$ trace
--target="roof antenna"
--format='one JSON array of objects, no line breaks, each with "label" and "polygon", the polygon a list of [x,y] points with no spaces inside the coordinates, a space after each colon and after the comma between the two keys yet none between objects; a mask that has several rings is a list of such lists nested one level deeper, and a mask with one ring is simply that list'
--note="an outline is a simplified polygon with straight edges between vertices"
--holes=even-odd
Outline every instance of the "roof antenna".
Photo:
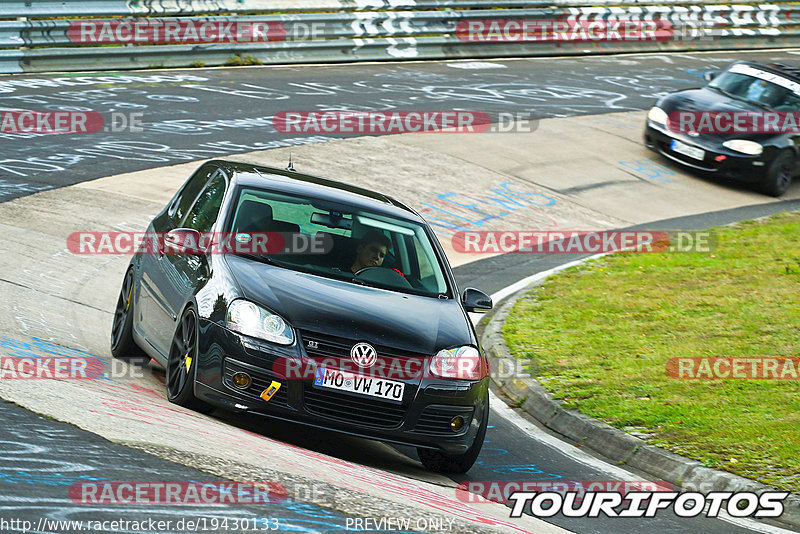
[{"label": "roof antenna", "polygon": [[287,171],[296,172],[292,162],[292,155],[290,151],[289,161],[288,165],[286,168]]}]

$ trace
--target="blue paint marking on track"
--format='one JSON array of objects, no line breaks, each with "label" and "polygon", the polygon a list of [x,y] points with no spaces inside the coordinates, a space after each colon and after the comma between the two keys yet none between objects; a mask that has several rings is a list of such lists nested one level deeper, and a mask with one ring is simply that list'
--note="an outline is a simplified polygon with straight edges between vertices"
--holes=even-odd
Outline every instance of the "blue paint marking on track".
[{"label": "blue paint marking on track", "polygon": [[[468,193],[452,191],[435,195],[436,201],[419,203],[424,207],[419,210],[437,234],[443,235],[469,230],[491,220],[500,219],[516,212],[521,209],[535,207],[548,207],[556,204],[556,198],[542,193],[523,191],[512,181],[507,181],[482,193]],[[498,211],[494,213],[486,210]]]},{"label": "blue paint marking on track", "polygon": [[491,467],[494,473],[501,474],[519,473],[532,474],[540,474],[547,475],[538,479],[539,480],[557,479],[564,478],[560,475],[551,473],[546,473],[536,465],[532,464],[520,464],[516,465],[500,465]]},{"label": "blue paint marking on track", "polygon": [[37,473],[32,473],[27,471],[20,470],[7,472],[0,471],[0,484],[40,484],[54,486],[71,485],[78,482],[95,481],[108,480],[108,477],[94,477],[86,475],[76,476],[68,476],[61,473],[47,473],[43,474]]},{"label": "blue paint marking on track", "polygon": [[672,183],[675,181],[665,176],[675,176],[676,173],[665,167],[649,159],[640,159],[632,161],[618,161],[619,164],[631,170],[636,175],[640,177],[660,183]]},{"label": "blue paint marking on track", "polygon": [[[82,368],[86,375],[92,379],[111,380],[106,369],[106,363],[102,358],[81,350],[55,344],[48,342],[36,337],[31,337],[31,342],[22,341],[4,336],[0,336],[0,349],[4,354],[13,358],[34,360],[56,357],[64,359],[75,359],[84,362]],[[0,379],[6,371],[0,370]]]}]

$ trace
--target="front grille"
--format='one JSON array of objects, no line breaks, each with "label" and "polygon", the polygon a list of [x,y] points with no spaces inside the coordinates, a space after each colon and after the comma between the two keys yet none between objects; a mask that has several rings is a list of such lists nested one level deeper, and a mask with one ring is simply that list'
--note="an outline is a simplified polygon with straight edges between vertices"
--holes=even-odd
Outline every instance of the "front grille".
[{"label": "front grille", "polygon": [[[331,357],[338,358],[350,358],[350,349],[359,341],[354,341],[349,339],[302,330],[300,332],[304,348],[309,356],[315,358],[327,358]],[[424,358],[429,355],[414,352],[380,345],[370,342],[376,350],[379,358]],[[309,347],[309,342],[317,345]]]},{"label": "front grille", "polygon": [[[382,377],[406,382],[403,403],[399,404],[380,399],[314,387],[312,383],[306,383],[304,391],[304,403],[308,412],[327,418],[368,427],[395,428],[403,424],[406,413],[406,407],[416,395],[417,384],[406,381],[409,377],[387,376]],[[316,360],[331,359],[350,361],[350,350],[359,341],[309,331],[301,330],[300,335],[304,347],[308,356]],[[376,348],[378,360],[384,360],[385,369],[391,368],[398,359],[406,362],[410,359],[422,360],[426,355],[406,350],[398,349],[369,342]]]},{"label": "front grille", "polygon": [[[466,431],[471,421],[474,409],[473,407],[457,406],[429,405],[422,412],[413,431],[418,433],[442,435],[457,435]],[[457,432],[452,431],[450,425],[451,420],[457,415],[461,415],[465,419],[465,424],[461,431]]]},{"label": "front grille", "polygon": [[[256,399],[263,403],[264,401],[260,398],[260,394],[269,387],[275,378],[270,374],[253,366],[242,364],[226,358],[224,368],[224,377],[226,385],[234,390],[251,398]],[[288,407],[288,383],[279,381],[281,386],[267,404],[273,406]],[[251,377],[252,383],[247,389],[243,389],[235,387],[232,379],[233,375],[238,372],[245,372]]]},{"label": "front grille", "polygon": [[393,428],[401,425],[405,416],[405,409],[400,405],[366,397],[358,397],[337,392],[313,387],[311,384],[307,384],[304,393],[304,402],[306,409],[310,412],[327,418],[365,426],[385,428]]}]

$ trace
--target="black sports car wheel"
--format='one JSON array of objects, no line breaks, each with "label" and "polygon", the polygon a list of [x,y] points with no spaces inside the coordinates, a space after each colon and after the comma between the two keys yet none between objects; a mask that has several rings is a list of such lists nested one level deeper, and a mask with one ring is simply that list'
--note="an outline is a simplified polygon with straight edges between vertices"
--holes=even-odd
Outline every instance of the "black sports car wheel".
[{"label": "black sports car wheel", "polygon": [[166,373],[166,382],[167,398],[171,402],[190,409],[203,412],[210,411],[212,407],[196,398],[194,394],[194,381],[196,364],[198,331],[197,324],[197,316],[193,308],[188,308],[183,314],[173,337],[168,358]]},{"label": "black sports car wheel", "polygon": [[423,465],[430,471],[442,473],[466,473],[473,465],[477,459],[483,444],[488,424],[489,408],[489,402],[487,398],[485,405],[483,417],[481,426],[474,442],[467,452],[460,455],[452,455],[436,450],[420,448],[417,449],[418,456]]},{"label": "black sports car wheel", "polygon": [[769,195],[777,197],[783,195],[786,191],[791,183],[796,161],[794,155],[788,150],[782,150],[772,162],[767,170],[766,174],[762,180],[760,187],[761,191]]},{"label": "black sports car wheel", "polygon": [[133,295],[134,281],[133,266],[126,273],[115,310],[111,334],[111,353],[116,358],[125,361],[147,363],[150,358],[138,347],[133,339],[132,334],[134,311]]}]

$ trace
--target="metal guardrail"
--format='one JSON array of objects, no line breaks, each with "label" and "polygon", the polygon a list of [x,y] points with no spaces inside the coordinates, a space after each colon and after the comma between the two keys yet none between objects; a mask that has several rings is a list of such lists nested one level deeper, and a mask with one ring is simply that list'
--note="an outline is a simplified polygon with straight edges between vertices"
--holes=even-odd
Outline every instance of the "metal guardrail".
[{"label": "metal guardrail", "polygon": [[[550,0],[548,7],[513,8],[524,3],[517,0],[317,0],[127,0],[38,1],[0,0],[0,18],[26,17],[22,20],[0,20],[0,73],[122,69],[227,64],[234,56],[247,57],[265,64],[414,59],[471,58],[597,54],[621,52],[672,51],[784,47],[800,46],[800,8],[790,3],[751,5],[709,4],[677,5],[628,5],[617,7],[563,7]],[[99,28],[110,20],[142,26],[196,23],[228,24],[251,27],[259,22],[279,31],[265,42],[249,42],[240,38],[233,42],[189,42],[171,39],[147,43],[139,41],[105,46],[80,33],[81,24],[93,23]],[[667,32],[656,40],[537,40],[524,42],[511,39],[489,41],[471,38],[463,32],[472,23],[498,23],[501,27],[511,21],[540,23],[559,21],[579,27],[598,22],[609,24],[619,21],[659,24]],[[197,16],[201,13],[272,11],[291,11],[282,5],[291,4],[292,11],[347,10],[335,12],[299,12],[267,15]],[[52,18],[65,15],[91,17],[79,19]],[[422,10],[450,6],[458,10]],[[414,11],[398,10],[413,5]]]},{"label": "metal guardrail", "polygon": [[37,17],[65,17],[123,16],[194,15],[313,12],[340,11],[394,11],[440,9],[487,9],[563,7],[603,6],[672,5],[707,5],[719,4],[719,0],[592,0],[588,2],[584,0],[485,0],[126,0],[0,0],[0,18]]},{"label": "metal guardrail", "polygon": [[[254,24],[266,20],[280,23],[285,31],[284,41],[306,40],[309,28],[318,26],[321,30],[314,35],[318,39],[352,39],[370,37],[412,37],[436,34],[457,34],[459,22],[505,20],[510,19],[547,21],[551,20],[606,21],[613,16],[620,18],[621,14],[606,8],[592,9],[567,9],[483,10],[459,12],[428,11],[399,13],[394,12],[336,13],[270,16],[203,17],[202,22]],[[774,34],[785,27],[800,26],[800,9],[783,5],[763,6],[758,12],[738,6],[713,6],[697,11],[683,10],[661,6],[628,9],[622,16],[653,20],[668,20],[676,33],[672,38],[685,40],[698,38],[701,29],[708,30],[708,37],[721,34],[725,31],[744,34],[750,30],[764,34]],[[82,46],[68,35],[76,20],[33,20],[29,21],[0,21],[0,47]],[[174,18],[148,18],[152,23],[163,23],[175,20]]]}]

